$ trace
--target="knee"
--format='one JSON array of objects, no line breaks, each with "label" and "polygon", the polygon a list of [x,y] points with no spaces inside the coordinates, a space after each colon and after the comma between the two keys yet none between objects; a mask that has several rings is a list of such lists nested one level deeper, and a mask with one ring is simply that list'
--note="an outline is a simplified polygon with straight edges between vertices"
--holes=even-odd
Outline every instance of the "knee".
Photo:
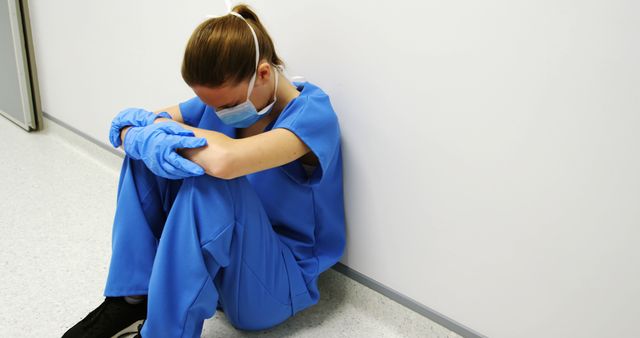
[{"label": "knee", "polygon": [[196,176],[185,178],[183,182],[184,189],[189,190],[191,195],[196,196],[205,196],[211,199],[231,199],[229,184],[229,180],[223,179],[205,174],[205,175]]},{"label": "knee", "polygon": [[192,213],[195,220],[208,223],[223,223],[228,224],[234,220],[234,199],[230,189],[226,180],[206,175],[185,178],[179,190],[173,207],[180,209],[187,210]]}]

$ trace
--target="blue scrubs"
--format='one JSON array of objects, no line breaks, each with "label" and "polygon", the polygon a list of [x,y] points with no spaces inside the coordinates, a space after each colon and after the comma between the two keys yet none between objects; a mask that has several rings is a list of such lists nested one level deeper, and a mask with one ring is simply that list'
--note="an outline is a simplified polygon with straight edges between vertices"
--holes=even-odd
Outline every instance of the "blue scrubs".
[{"label": "blue scrubs", "polygon": [[[318,157],[320,165],[308,175],[298,159],[282,166],[227,180],[205,175],[178,180],[170,180],[155,175],[140,161],[125,157],[120,174],[112,236],[112,253],[104,296],[148,294],[148,315],[141,332],[143,337],[200,337],[204,320],[213,316],[218,305],[235,328],[246,330],[262,330],[278,324],[300,311],[317,303],[319,299],[317,281],[319,274],[339,261],[345,247],[345,229],[340,131],[337,117],[326,94],[318,87],[308,82],[293,82],[301,94],[291,101],[266,129],[285,128],[296,134]],[[195,97],[179,105],[186,124],[220,132],[235,139],[236,129],[226,125],[218,118],[213,109]]]}]

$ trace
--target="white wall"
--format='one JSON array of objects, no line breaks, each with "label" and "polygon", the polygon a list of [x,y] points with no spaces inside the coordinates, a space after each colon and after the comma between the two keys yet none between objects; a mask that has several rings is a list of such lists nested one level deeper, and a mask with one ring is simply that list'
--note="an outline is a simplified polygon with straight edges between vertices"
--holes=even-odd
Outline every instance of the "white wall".
[{"label": "white wall", "polygon": [[[342,125],[348,234],[344,264],[490,337],[639,337],[640,329],[634,322],[640,314],[640,207],[640,46],[640,2],[630,0],[588,1],[411,1],[397,2],[291,1],[251,1],[273,36],[293,75],[300,74],[325,89],[331,96]],[[158,109],[193,95],[181,80],[178,68],[188,35],[205,14],[222,14],[224,1],[138,1],[30,1],[44,111],[106,143],[110,119],[126,105]]]}]

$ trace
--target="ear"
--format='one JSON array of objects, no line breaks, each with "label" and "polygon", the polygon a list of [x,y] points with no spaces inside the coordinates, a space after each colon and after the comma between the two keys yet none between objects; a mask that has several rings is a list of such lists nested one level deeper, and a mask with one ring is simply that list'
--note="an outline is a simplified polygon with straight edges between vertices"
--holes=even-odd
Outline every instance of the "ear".
[{"label": "ear", "polygon": [[267,83],[270,83],[271,79],[271,76],[273,76],[273,70],[271,66],[267,61],[261,60],[257,69],[256,82],[260,83],[259,84],[259,85],[263,85]]}]

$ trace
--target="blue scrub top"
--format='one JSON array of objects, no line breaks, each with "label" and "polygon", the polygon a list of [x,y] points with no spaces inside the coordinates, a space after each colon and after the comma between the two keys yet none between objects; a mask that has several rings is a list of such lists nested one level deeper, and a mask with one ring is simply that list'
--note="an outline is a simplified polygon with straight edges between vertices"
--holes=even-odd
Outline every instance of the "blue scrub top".
[{"label": "blue scrub top", "polygon": [[[282,242],[290,248],[294,256],[285,255],[288,268],[294,314],[310,305],[317,303],[319,296],[317,285],[317,276],[340,260],[345,246],[345,218],[343,198],[342,161],[339,122],[328,95],[315,85],[308,82],[293,82],[300,94],[287,104],[276,120],[271,122],[265,129],[284,128],[293,132],[305,143],[318,158],[320,164],[309,175],[299,160],[277,167],[246,175],[260,197],[275,232],[279,234]],[[191,126],[220,132],[236,139],[236,129],[223,123],[217,116],[213,107],[207,106],[197,96],[179,104],[184,122]]]}]

